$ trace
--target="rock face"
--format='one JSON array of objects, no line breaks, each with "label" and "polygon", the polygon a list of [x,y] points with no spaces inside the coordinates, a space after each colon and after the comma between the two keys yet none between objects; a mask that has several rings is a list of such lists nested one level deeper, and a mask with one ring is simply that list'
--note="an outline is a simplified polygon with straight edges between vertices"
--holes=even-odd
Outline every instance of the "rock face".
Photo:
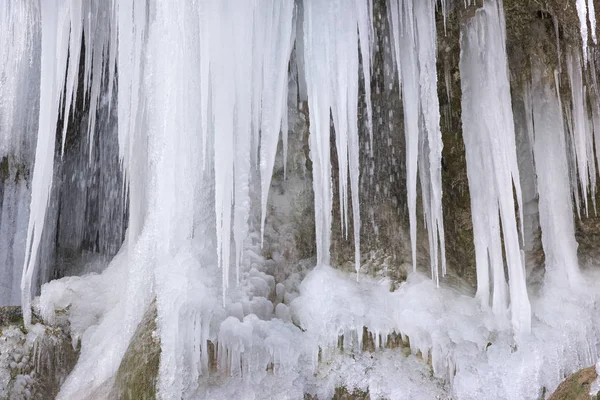
[{"label": "rock face", "polygon": [[160,344],[156,333],[155,335],[157,311],[155,302],[154,301],[145,314],[136,331],[120,364],[109,399],[120,400],[154,400],[156,397],[156,382],[158,374],[160,355]]},{"label": "rock face", "polygon": [[548,400],[596,400],[600,399],[599,393],[594,396],[590,396],[590,387],[594,381],[598,376],[594,366],[580,370],[563,381],[558,387],[554,393],[550,396]]},{"label": "rock face", "polygon": [[68,324],[63,320],[54,326],[47,326],[37,323],[28,331],[24,326],[20,307],[0,307],[0,399],[37,399],[44,400],[54,398],[78,359],[79,350],[73,347]]}]

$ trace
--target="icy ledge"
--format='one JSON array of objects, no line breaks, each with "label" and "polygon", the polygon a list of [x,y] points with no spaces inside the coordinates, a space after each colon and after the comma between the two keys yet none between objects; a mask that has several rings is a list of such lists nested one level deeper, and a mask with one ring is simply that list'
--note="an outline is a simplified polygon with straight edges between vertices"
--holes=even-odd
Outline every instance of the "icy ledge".
[{"label": "icy ledge", "polygon": [[[414,273],[394,291],[390,291],[390,281],[363,276],[357,283],[354,274],[345,273],[326,266],[317,266],[300,281],[296,275],[276,285],[271,276],[255,269],[248,270],[248,287],[232,294],[225,310],[217,300],[206,304],[212,317],[206,323],[204,337],[216,344],[216,367],[203,364],[209,360],[203,345],[199,350],[197,361],[185,362],[179,376],[192,376],[186,365],[204,365],[193,382],[183,393],[184,398],[228,399],[233,398],[258,399],[278,395],[301,399],[307,393],[325,399],[332,397],[336,387],[368,391],[372,398],[411,399],[453,398],[458,399],[539,399],[543,393],[551,393],[565,376],[598,361],[600,317],[594,310],[598,307],[598,288],[581,286],[576,293],[558,287],[546,288],[539,297],[532,297],[532,334],[516,337],[511,334],[509,314],[503,321],[479,306],[475,299],[444,287],[439,288],[424,275]],[[40,304],[50,318],[52,308],[70,308],[74,335],[81,338],[83,351],[92,344],[94,332],[110,312],[110,300],[89,302],[94,291],[103,292],[102,275],[78,277],[45,284]],[[81,356],[89,362],[78,366],[78,372],[99,383],[105,379],[92,376],[107,373],[93,353]],[[217,278],[219,272],[215,265],[213,278]],[[118,324],[107,329],[120,330]],[[594,276],[587,282],[597,282]],[[399,334],[402,344],[395,339]]]},{"label": "icy ledge", "polygon": [[[408,339],[411,352],[430,359],[434,375],[452,383],[452,395],[458,399],[538,399],[543,392],[551,393],[565,376],[585,366],[591,365],[598,359],[600,318],[594,310],[598,307],[598,289],[581,286],[576,293],[559,287],[547,288],[540,297],[532,299],[532,334],[519,337],[511,336],[509,315],[505,321],[494,318],[490,310],[482,310],[474,299],[446,288],[436,289],[434,283],[423,275],[413,274],[394,292],[389,291],[388,281],[375,281],[366,277],[357,283],[350,276],[328,267],[316,267],[304,280],[300,286],[300,296],[292,302],[293,314],[306,334],[314,336],[324,355],[336,352],[339,334],[344,336],[344,348],[349,340],[360,353],[361,343],[363,327],[369,331],[376,344],[384,345],[389,334],[396,332]],[[397,380],[400,373],[392,369],[379,378],[391,382]]]}]

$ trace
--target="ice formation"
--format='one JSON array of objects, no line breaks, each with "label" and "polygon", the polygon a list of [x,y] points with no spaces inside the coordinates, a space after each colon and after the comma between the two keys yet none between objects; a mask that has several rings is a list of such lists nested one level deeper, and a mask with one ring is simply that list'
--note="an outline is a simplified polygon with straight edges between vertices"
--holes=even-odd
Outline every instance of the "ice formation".
[{"label": "ice formation", "polygon": [[[521,253],[519,231],[522,236],[522,201],[515,143],[515,137],[505,43],[505,28],[504,15],[501,2],[485,1],[483,8],[477,10],[475,15],[461,30],[461,57],[460,62],[462,93],[462,117],[470,192],[477,267],[477,296],[484,306],[489,306],[491,290],[493,312],[500,315],[505,313],[510,299],[511,320],[515,331],[529,332],[531,328],[531,314],[525,279],[524,259]],[[501,236],[503,240],[509,281],[509,297],[507,294]],[[520,215],[515,214],[515,197]],[[517,216],[521,222],[520,230],[517,224]]]},{"label": "ice formation", "polygon": [[541,82],[541,72],[536,71],[533,80],[533,104],[532,110],[534,132],[532,136],[534,143],[534,152],[539,198],[540,221],[544,251],[546,258],[546,267],[548,279],[554,284],[567,282],[576,287],[580,280],[577,256],[577,243],[575,239],[575,232],[569,180],[567,152],[562,110],[557,91]]},{"label": "ice formation", "polygon": [[439,264],[443,276],[446,272],[445,246],[441,197],[441,162],[442,144],[437,87],[436,56],[436,30],[434,14],[435,2],[430,0],[414,2],[409,0],[391,0],[387,3],[390,8],[389,16],[394,44],[394,54],[402,89],[402,94],[405,117],[407,187],[413,267],[416,271],[416,232],[417,170],[421,182],[423,205],[429,239],[431,272],[435,280],[439,283]]},{"label": "ice formation", "polygon": [[[596,82],[587,72],[596,68],[588,50],[588,19],[596,43],[593,1],[577,0],[584,49],[564,49],[570,97],[561,99],[558,75],[537,64],[523,90],[523,116],[513,111],[502,0],[486,0],[460,28],[461,109],[476,256],[477,290],[475,298],[448,285],[442,205],[442,138],[438,92],[436,6],[435,0],[387,0],[385,16],[375,14],[372,0],[138,1],[45,0],[34,6],[31,2],[6,2],[0,9],[0,153],[8,166],[8,178],[2,181],[0,224],[0,305],[22,302],[26,325],[32,329],[32,306],[49,325],[67,309],[74,347],[81,342],[80,360],[61,388],[58,399],[80,399],[105,397],[145,311],[155,306],[161,354],[156,390],[160,399],[301,398],[308,394],[330,399],[337,387],[369,391],[373,398],[533,399],[556,387],[565,374],[597,361],[600,320],[591,310],[598,306],[597,275],[579,269],[572,198],[588,212],[596,190],[600,113]],[[372,86],[383,42],[389,46],[387,83],[397,81],[404,115],[405,166],[412,274],[401,285],[384,276],[354,276],[331,267],[334,204],[338,205],[341,237],[353,237],[355,275],[361,270],[361,212],[366,212],[359,198],[366,173],[380,139],[373,123]],[[52,262],[45,257],[56,240],[77,253],[86,234],[98,255],[80,258],[62,278],[48,282]],[[536,225],[528,218],[538,210],[546,275],[540,293],[528,293],[524,256],[534,248]],[[293,224],[307,216],[293,207],[312,195],[317,260],[290,256],[296,243],[310,234],[293,232]],[[422,215],[427,233],[430,273],[418,273],[418,215]],[[70,123],[80,117],[77,134],[83,137],[76,150],[69,148]],[[13,348],[19,332],[7,331],[0,349]],[[446,98],[452,99],[453,76],[445,63]],[[0,352],[0,383],[7,380],[7,357]],[[71,194],[56,201],[57,179]],[[456,3],[441,1],[444,22]],[[383,39],[376,36],[375,20],[387,24]],[[90,109],[84,118],[77,113],[81,101]],[[521,120],[520,136],[515,133],[515,119]],[[23,112],[28,103],[34,103],[33,112]],[[20,175],[31,169],[31,182]],[[57,227],[72,212],[70,223]],[[26,390],[26,377],[18,388]]]},{"label": "ice formation", "polygon": [[28,113],[23,105],[39,97],[39,49],[36,45],[39,39],[39,26],[33,3],[27,2],[11,2],[0,5],[0,23],[4,28],[0,38],[0,78],[2,82],[0,89],[0,157],[10,176],[2,192],[2,211],[0,219],[0,305],[20,305],[20,276],[22,272],[25,249],[23,226],[27,224],[31,194],[23,176],[32,165],[35,147],[35,135],[21,133],[36,130],[36,106],[31,107],[34,112]]},{"label": "ice formation", "polygon": [[[357,0],[350,7],[342,0],[329,2],[306,0],[303,4],[303,40],[304,52],[303,59],[306,76],[310,123],[310,149],[313,162],[313,184],[315,196],[317,247],[317,264],[330,265],[329,252],[331,237],[333,195],[330,152],[331,118],[335,132],[335,143],[338,162],[341,229],[346,233],[348,229],[348,179],[350,183],[353,217],[352,221],[355,245],[355,267],[358,275],[360,264],[360,209],[358,193],[359,181],[359,142],[358,119],[359,69],[359,50],[355,42],[360,41],[362,68],[365,82],[370,82],[371,11],[370,0]],[[371,102],[367,99],[368,108]]]},{"label": "ice formation", "polygon": [[[588,42],[589,40],[589,35],[591,35],[594,44],[597,44],[596,19],[595,8],[593,0],[576,0],[576,7],[580,25],[580,32],[582,43],[582,48],[585,64],[587,65],[589,54]],[[590,30],[588,30],[588,20],[589,22],[589,26]]]}]

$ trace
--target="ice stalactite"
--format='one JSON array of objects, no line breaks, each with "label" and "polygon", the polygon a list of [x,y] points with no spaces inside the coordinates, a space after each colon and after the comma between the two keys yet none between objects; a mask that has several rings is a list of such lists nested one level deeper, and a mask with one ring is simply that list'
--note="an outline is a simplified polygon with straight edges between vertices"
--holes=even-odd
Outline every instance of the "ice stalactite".
[{"label": "ice stalactite", "polygon": [[576,7],[579,20],[580,24],[580,33],[582,41],[582,49],[584,56],[584,62],[587,63],[588,53],[588,36],[587,14],[588,12],[586,0],[577,0]]},{"label": "ice stalactite", "polygon": [[[148,143],[146,176],[135,176],[128,172],[130,197],[144,199],[147,211],[136,224],[141,229],[132,265],[139,265],[138,248],[156,240],[159,246],[149,255],[154,271],[154,286],[146,289],[155,292],[162,354],[158,386],[161,398],[178,398],[194,389],[194,383],[208,368],[207,334],[211,318],[219,307],[215,304],[220,292],[205,284],[209,278],[197,275],[213,263],[221,268],[221,298],[225,306],[230,278],[230,256],[235,253],[236,279],[239,283],[242,250],[248,231],[248,220],[251,208],[250,186],[254,178],[252,163],[258,162],[263,186],[262,208],[264,221],[273,166],[281,129],[286,126],[287,74],[294,27],[294,2],[290,1],[263,1],[240,4],[235,1],[187,3],[183,1],[176,7],[157,4],[149,9],[148,26],[124,21],[130,52],[119,52],[119,61],[133,63],[131,70],[141,73],[123,86],[119,80],[119,94],[125,90],[118,106],[135,113],[135,131],[124,137],[122,144],[130,147],[137,136]],[[141,61],[127,59],[143,45]],[[216,251],[209,245],[213,232],[216,240]],[[127,291],[140,294],[140,287],[131,286]],[[148,192],[133,193],[134,184]],[[137,301],[138,316],[144,304]],[[148,271],[137,270],[138,275],[145,275]],[[137,96],[130,95],[129,91],[140,92]],[[182,351],[189,355],[180,358]],[[252,156],[256,145],[257,156]]]},{"label": "ice stalactite", "polygon": [[[55,132],[59,118],[63,118],[64,126],[68,125],[70,109],[75,105],[78,84],[79,64],[79,56],[82,44],[81,38],[86,37],[86,48],[90,50],[86,56],[84,71],[84,88],[91,90],[88,95],[92,111],[88,127],[88,139],[91,147],[95,126],[95,113],[99,105],[100,90],[103,77],[103,60],[107,53],[109,36],[106,29],[110,24],[111,15],[106,12],[107,8],[90,1],[64,0],[51,0],[40,5],[41,30],[40,87],[40,104],[35,162],[32,181],[32,198],[27,236],[26,252],[22,282],[22,301],[26,323],[30,324],[30,304],[32,292],[32,281],[36,272],[42,236],[53,180],[55,145]],[[62,130],[62,141],[66,139],[66,129]],[[66,105],[63,110],[63,101]]]},{"label": "ice stalactite", "polygon": [[543,69],[538,65],[533,75],[532,96],[533,125],[535,130],[534,135],[534,151],[539,197],[540,225],[542,229],[542,242],[546,259],[547,279],[554,285],[568,282],[573,285],[579,282],[579,269],[577,257],[577,243],[575,239],[575,231],[570,189],[568,164],[563,115],[558,96],[558,92],[549,85],[543,83],[542,76]]},{"label": "ice stalactite", "polygon": [[389,18],[394,44],[394,52],[402,94],[405,118],[407,189],[413,269],[416,269],[416,240],[417,222],[416,218],[417,184],[417,173],[420,171],[424,210],[430,246],[430,259],[432,278],[439,282],[439,266],[443,275],[446,271],[445,246],[441,197],[441,164],[442,142],[440,124],[439,102],[437,92],[436,49],[435,4],[431,1],[390,0],[388,4],[389,8]]},{"label": "ice stalactite", "polygon": [[38,107],[35,103],[39,97],[39,16],[36,5],[31,2],[6,2],[0,6],[0,24],[3,28],[0,38],[0,163],[2,171],[0,182],[0,276],[0,306],[21,304],[20,286],[25,250],[25,238],[31,193],[26,181],[30,169],[33,165],[36,134],[31,134],[37,130],[37,113]]},{"label": "ice stalactite", "polygon": [[[509,278],[511,319],[514,330],[518,332],[530,332],[531,314],[525,279],[524,262],[522,256],[514,202],[515,196],[519,209],[519,220],[523,222],[520,184],[516,153],[513,119],[505,42],[505,29],[502,2],[486,0],[483,7],[461,29],[461,50],[460,67],[462,91],[462,116],[475,244],[477,272],[477,296],[485,308],[489,305],[490,293],[492,289],[492,309],[497,315],[506,313],[508,302],[506,290],[505,271],[501,244],[503,239]],[[490,268],[492,273],[491,281],[489,274]]]},{"label": "ice stalactite", "polygon": [[578,50],[570,49],[567,53],[567,67],[571,92],[572,108],[569,116],[572,122],[572,129],[569,130],[576,166],[576,175],[579,180],[579,184],[574,186],[576,190],[580,190],[579,194],[583,199],[583,205],[587,216],[589,212],[588,196],[591,195],[594,202],[596,171],[594,157],[594,151],[593,128],[589,116],[587,104],[587,92],[584,79],[581,62]]},{"label": "ice stalactite", "polygon": [[32,183],[32,194],[22,281],[22,302],[25,324],[31,324],[31,308],[32,284],[38,256],[39,246],[41,240],[52,183],[55,142],[55,128],[57,124],[59,109],[59,105],[64,78],[64,72],[67,60],[67,49],[65,45],[64,34],[68,35],[69,25],[63,14],[69,11],[66,1],[52,0],[41,4],[41,68],[39,127]]},{"label": "ice stalactite", "polygon": [[[287,135],[287,91],[288,65],[293,45],[295,29],[294,6],[294,1],[276,1],[268,0],[257,4],[254,17],[255,41],[252,53],[258,57],[254,63],[253,67],[258,69],[253,76],[260,76],[259,80],[254,82],[254,96],[260,99],[260,103],[253,104],[253,123],[257,125],[253,130],[253,134],[257,135],[260,127],[260,163],[261,185],[261,232],[263,236],[267,210],[268,196],[279,139],[281,130],[284,147],[283,152],[286,153]],[[240,251],[243,243],[239,243]],[[258,144],[258,138],[253,140]]]},{"label": "ice stalactite", "polygon": [[[435,18],[435,1],[417,1],[414,6],[415,20],[418,44],[417,49],[419,64],[420,99],[423,125],[426,135],[422,135],[421,141],[427,144],[427,152],[421,153],[426,167],[428,179],[423,179],[425,171],[422,167],[421,181],[429,182],[421,187],[429,186],[429,196],[423,198],[428,221],[428,233],[430,249],[430,260],[432,276],[439,282],[439,268],[444,276],[446,271],[445,244],[441,196],[442,198],[441,174],[442,140],[440,128],[440,120],[439,101],[437,93],[437,81],[436,56],[437,52]],[[427,158],[423,157],[427,153]]]},{"label": "ice stalactite", "polygon": [[[355,267],[358,274],[360,266],[360,215],[358,191],[359,172],[358,107],[359,73],[359,55],[357,40],[361,46],[360,56],[365,80],[370,76],[370,39],[372,27],[371,0],[357,0],[350,6],[339,0],[328,2],[313,0],[304,0],[303,5],[303,41],[304,51],[303,58],[306,75],[310,122],[310,152],[313,163],[313,184],[315,199],[317,247],[317,264],[328,265],[330,256],[333,193],[330,151],[331,119],[335,130],[335,140],[339,169],[340,214],[343,233],[348,230],[348,183],[349,179],[353,214],[353,231],[355,243]],[[368,97],[365,102],[371,103]]]},{"label": "ice stalactite", "polygon": [[143,221],[146,211],[146,202],[147,194],[145,188],[146,177],[147,139],[140,126],[144,111],[144,102],[140,97],[143,69],[142,55],[145,42],[146,28],[146,1],[123,0],[115,3],[114,19],[111,34],[109,65],[109,76],[114,73],[115,68],[118,72],[118,90],[117,94],[118,112],[118,134],[119,154],[124,174],[124,180],[129,197],[129,221],[127,233],[129,246],[133,246],[137,237],[141,232]]},{"label": "ice stalactite", "polygon": [[3,27],[0,40],[0,157],[11,156],[24,163],[30,163],[35,150],[35,135],[23,133],[34,129],[36,121],[35,115],[36,107],[26,112],[25,108],[29,107],[39,97],[39,17],[36,6],[30,2],[5,2],[0,7],[0,23]]}]

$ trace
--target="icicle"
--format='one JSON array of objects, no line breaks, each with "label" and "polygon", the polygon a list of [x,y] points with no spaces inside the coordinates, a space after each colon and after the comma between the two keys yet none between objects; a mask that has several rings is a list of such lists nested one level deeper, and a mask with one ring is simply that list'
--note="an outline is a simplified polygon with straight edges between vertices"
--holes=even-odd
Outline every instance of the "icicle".
[{"label": "icicle", "polygon": [[587,14],[588,10],[587,9],[586,0],[577,0],[576,4],[577,12],[580,24],[580,31],[582,42],[582,49],[584,57],[584,64],[587,64],[588,56],[588,37]]},{"label": "icicle", "polygon": [[39,27],[39,6],[33,2],[6,2],[0,6],[0,24],[3,28],[0,34],[0,119],[0,158],[6,173],[0,184],[0,202],[2,206],[0,212],[0,306],[21,305],[21,281],[24,265],[25,247],[31,192],[27,181],[23,177],[21,168],[29,169],[33,163],[37,130],[37,118],[40,86],[39,79],[40,68],[39,49],[40,44]]},{"label": "icicle", "polygon": [[294,3],[290,0],[282,1],[267,0],[260,8],[262,14],[256,24],[265,26],[264,40],[255,45],[265,47],[261,50],[263,58],[259,62],[264,80],[262,80],[261,113],[264,117],[261,119],[260,128],[261,135],[260,146],[261,197],[262,203],[261,232],[263,236],[266,216],[269,189],[271,184],[273,168],[283,119],[283,115],[287,102],[288,66],[292,48],[293,20]]},{"label": "icicle", "polygon": [[572,101],[572,114],[573,128],[571,132],[572,136],[572,142],[576,159],[577,173],[585,210],[585,214],[588,215],[588,194],[590,190],[590,176],[592,171],[588,169],[588,156],[592,151],[592,144],[591,131],[588,129],[587,122],[588,115],[584,100],[585,94],[585,89],[583,84],[582,67],[579,55],[577,51],[570,50],[567,54],[567,67],[571,89]]},{"label": "icicle", "polygon": [[131,0],[116,1],[118,56],[117,62],[118,78],[118,131],[119,153],[125,176],[124,183],[128,185],[129,203],[128,243],[133,246],[137,237],[141,232],[146,210],[146,195],[145,186],[147,141],[140,128],[138,120],[142,111],[140,96],[143,66],[142,59],[142,51],[145,32],[146,2]]},{"label": "icicle", "polygon": [[557,54],[558,66],[558,71],[562,73],[562,55],[560,43],[559,28],[559,23],[557,18],[556,15],[552,15],[552,18],[555,30],[555,37]]},{"label": "icicle", "polygon": [[588,97],[586,87],[584,87],[584,102],[583,106],[585,115],[584,122],[586,137],[586,150],[587,168],[589,175],[590,196],[592,201],[592,206],[595,214],[596,208],[596,169],[594,153],[594,140],[592,119],[588,111]]},{"label": "icicle", "polygon": [[70,17],[72,22],[71,31],[69,39],[69,56],[72,60],[69,64],[67,72],[67,80],[65,101],[66,101],[64,112],[64,121],[62,133],[61,156],[64,156],[64,151],[69,118],[71,106],[75,107],[79,73],[79,61],[81,53],[81,45],[83,29],[82,24],[82,2],[78,0],[70,0]]},{"label": "icicle", "polygon": [[596,20],[595,9],[594,0],[587,0],[588,14],[588,20],[589,20],[592,39],[595,45],[597,45]]},{"label": "icicle", "polygon": [[64,17],[69,12],[67,0],[50,0],[41,4],[42,39],[41,50],[41,70],[39,126],[35,160],[32,182],[32,197],[27,235],[25,259],[21,284],[23,313],[26,326],[31,325],[31,307],[32,283],[38,259],[39,246],[42,236],[46,214],[53,178],[53,164],[55,145],[56,126],[58,118],[61,95],[64,86],[65,72],[67,65],[67,56],[69,24],[69,20]]},{"label": "icicle", "polygon": [[597,95],[592,98],[591,114],[592,116],[591,120],[593,131],[594,140],[595,148],[596,160],[600,166],[600,105],[598,96]]},{"label": "icicle", "polygon": [[558,96],[561,107],[564,112],[566,123],[567,141],[568,154],[569,170],[572,196],[574,197],[578,218],[581,219],[581,203],[577,172],[577,159],[575,150],[575,146],[573,143],[573,126],[571,109],[567,107],[562,107],[562,102],[560,98],[560,91]]},{"label": "icicle", "polygon": [[577,258],[577,248],[570,191],[567,152],[562,111],[556,94],[549,85],[543,83],[540,65],[534,68],[533,79],[533,115],[535,131],[535,165],[538,182],[540,221],[542,232],[542,240],[546,261],[546,268],[548,277],[553,284],[560,284],[566,280],[572,284],[577,283],[579,278],[579,270]]},{"label": "icicle", "polygon": [[514,201],[515,195],[519,208],[522,234],[522,204],[518,169],[505,44],[504,16],[502,10],[502,3],[494,0],[486,0],[483,5],[461,30],[461,51],[460,66],[462,89],[462,116],[475,243],[477,270],[477,296],[486,308],[489,303],[490,282],[488,270],[491,266],[493,274],[493,292],[492,309],[497,314],[504,314],[506,306],[504,268],[502,252],[500,248],[500,222],[510,282],[510,306],[513,329],[517,332],[530,332],[531,314],[520,247]]},{"label": "icicle", "polygon": [[[399,79],[401,86],[405,120],[407,190],[413,270],[416,271],[416,240],[417,222],[416,217],[417,183],[419,131],[419,107],[418,64],[416,52],[415,33],[412,27],[413,17],[411,3],[400,3],[396,0],[390,0],[390,12],[391,28],[394,36],[394,53],[398,70]],[[400,20],[404,16],[404,21]]]},{"label": "icicle", "polygon": [[431,220],[429,223],[431,228],[428,232],[432,252],[430,256],[431,268],[438,274],[438,263],[441,262],[442,275],[446,274],[445,244],[441,198],[442,194],[441,179],[441,173],[442,141],[440,127],[439,99],[437,94],[436,45],[435,12],[435,4],[433,0],[417,2],[414,9],[418,40],[419,78],[421,94],[420,93],[422,120],[427,136],[428,155],[429,193],[430,197],[423,200],[431,202],[429,207]]},{"label": "icicle", "polygon": [[409,0],[390,0],[388,4],[390,12],[390,24],[394,41],[394,51],[402,93],[405,117],[407,187],[413,269],[416,270],[416,198],[417,171],[420,169],[423,203],[430,248],[430,265],[433,279],[438,280],[440,263],[442,275],[446,273],[445,245],[441,199],[441,166],[442,144],[440,126],[440,116],[437,92],[435,9],[432,1],[413,2]]},{"label": "icicle", "polygon": [[214,138],[214,151],[215,160],[214,164],[215,182],[215,211],[217,227],[217,248],[218,264],[222,271],[222,287],[223,303],[225,303],[225,296],[229,283],[229,276],[231,235],[232,209],[234,198],[234,156],[232,152],[235,143],[234,130],[235,95],[234,68],[235,59],[227,49],[235,48],[232,36],[228,29],[231,23],[225,23],[227,14],[225,13],[227,2],[217,5],[217,14],[212,18],[219,18],[221,23],[211,24],[212,31],[211,35],[222,38],[222,42],[212,41],[210,49],[211,53],[211,59],[214,63],[211,69],[211,78],[212,92],[211,105],[214,111],[214,131],[219,133]]},{"label": "icicle", "polygon": [[444,79],[446,92],[448,103],[448,107],[450,107],[452,95],[452,81],[450,67],[449,63],[448,58],[444,58]]},{"label": "icicle", "polygon": [[232,26],[237,27],[230,34],[234,45],[232,49],[237,60],[234,64],[233,79],[236,91],[235,102],[235,124],[234,128],[235,142],[235,158],[233,162],[235,191],[234,195],[235,203],[234,212],[233,233],[235,248],[236,284],[239,284],[240,266],[244,241],[247,235],[248,227],[248,218],[250,211],[250,204],[249,191],[251,164],[252,81],[252,53],[253,45],[252,41],[253,29],[252,21],[247,22],[247,15],[253,14],[254,10],[251,4],[246,4],[242,7],[234,7],[232,11]]},{"label": "icicle", "polygon": [[365,99],[367,114],[367,127],[370,137],[370,150],[372,155],[373,147],[373,133],[372,114],[371,91],[371,74],[372,64],[371,60],[372,52],[372,43],[374,34],[373,30],[372,13],[372,0],[368,0],[366,8],[364,5],[365,0],[355,0],[356,4],[357,19],[362,67],[365,95]]},{"label": "icicle", "polygon": [[[350,179],[353,214],[353,228],[355,244],[355,267],[358,274],[360,266],[360,215],[358,191],[359,171],[358,159],[359,153],[357,119],[358,96],[359,52],[355,42],[359,39],[363,66],[363,79],[370,79],[370,39],[372,32],[370,0],[357,0],[352,8],[340,0],[329,2],[305,0],[303,4],[304,29],[303,44],[310,120],[310,150],[313,163],[313,187],[315,195],[316,232],[317,236],[317,263],[323,266],[329,263],[332,198],[330,153],[330,115],[334,125],[339,177],[340,215],[343,233],[348,228],[348,179]],[[371,131],[370,93],[367,89],[367,128]]]}]

